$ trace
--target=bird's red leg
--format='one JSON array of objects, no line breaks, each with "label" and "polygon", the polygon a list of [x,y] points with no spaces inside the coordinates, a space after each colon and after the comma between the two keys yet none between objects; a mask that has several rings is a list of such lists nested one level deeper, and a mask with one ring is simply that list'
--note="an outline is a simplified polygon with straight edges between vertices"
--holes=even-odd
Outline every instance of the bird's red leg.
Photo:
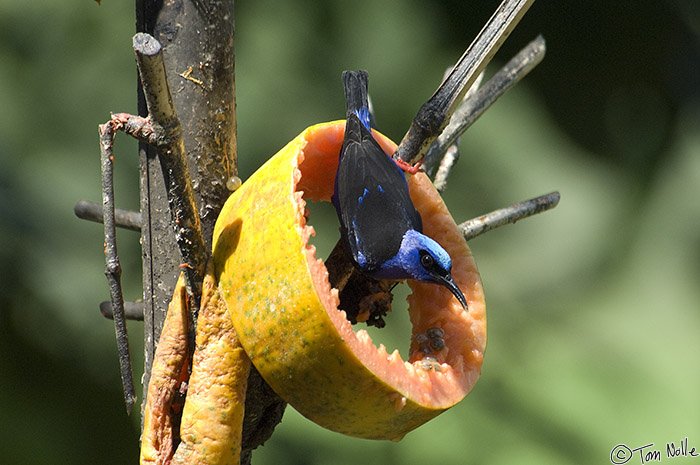
[{"label": "bird's red leg", "polygon": [[422,159],[414,165],[412,165],[402,159],[394,158],[393,160],[397,165],[400,168],[404,171],[414,175],[419,172],[425,171],[421,168],[424,160]]}]

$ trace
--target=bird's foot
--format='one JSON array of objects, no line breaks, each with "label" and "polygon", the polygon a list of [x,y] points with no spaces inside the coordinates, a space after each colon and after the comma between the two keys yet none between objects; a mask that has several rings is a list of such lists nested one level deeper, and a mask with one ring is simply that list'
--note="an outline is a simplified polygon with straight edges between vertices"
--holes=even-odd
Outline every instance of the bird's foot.
[{"label": "bird's foot", "polygon": [[423,159],[419,160],[414,166],[405,161],[397,158],[398,159],[393,159],[396,164],[400,168],[404,171],[414,175],[419,172],[425,172],[421,167],[423,163]]}]

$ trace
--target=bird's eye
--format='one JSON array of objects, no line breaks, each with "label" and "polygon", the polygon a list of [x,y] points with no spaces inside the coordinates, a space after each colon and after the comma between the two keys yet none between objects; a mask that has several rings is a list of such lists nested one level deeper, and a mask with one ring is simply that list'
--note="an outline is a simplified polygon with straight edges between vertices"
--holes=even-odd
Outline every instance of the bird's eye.
[{"label": "bird's eye", "polygon": [[434,258],[426,251],[421,251],[421,257],[420,255],[421,265],[426,269],[431,269],[434,265]]}]

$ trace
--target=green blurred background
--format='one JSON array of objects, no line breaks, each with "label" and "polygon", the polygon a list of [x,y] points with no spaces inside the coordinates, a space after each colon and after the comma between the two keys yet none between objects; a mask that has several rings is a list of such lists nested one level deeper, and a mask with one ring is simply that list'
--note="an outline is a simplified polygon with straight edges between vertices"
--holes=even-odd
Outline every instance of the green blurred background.
[{"label": "green blurred background", "polygon": [[[324,430],[289,409],[270,441],[253,455],[254,464],[401,464],[610,463],[611,448],[623,442],[632,449],[652,443],[666,462],[691,463],[691,459],[666,458],[666,443],[688,437],[689,445],[700,447],[700,131],[700,6],[695,0],[554,2],[538,1],[498,54],[490,73],[541,32],[549,47],[545,61],[487,112],[461,140],[462,156],[444,196],[457,221],[553,190],[560,190],[563,200],[555,210],[476,239],[470,243],[482,274],[488,303],[489,339],[481,380],[463,402],[397,443],[356,440]],[[0,0],[0,460],[4,464],[137,463],[139,418],[124,415],[112,324],[100,316],[97,303],[108,298],[103,263],[101,226],[76,220],[71,209],[78,199],[100,200],[97,126],[113,111],[135,112],[136,71],[129,41],[134,31],[133,5],[124,1],[32,2]],[[399,141],[419,107],[497,7],[498,1],[256,1],[237,1],[237,85],[240,170],[243,179],[307,125],[344,116],[341,70],[365,67],[370,72],[370,88],[381,131]],[[122,136],[117,141],[117,202],[123,208],[138,208],[136,144]],[[128,300],[140,296],[140,259],[137,233],[122,232],[119,243]],[[407,317],[397,303],[388,329],[375,338],[405,352]],[[318,249],[327,251],[334,240],[332,218],[320,212]],[[141,374],[142,324],[129,325],[138,380]],[[641,463],[638,451],[629,463]]]}]

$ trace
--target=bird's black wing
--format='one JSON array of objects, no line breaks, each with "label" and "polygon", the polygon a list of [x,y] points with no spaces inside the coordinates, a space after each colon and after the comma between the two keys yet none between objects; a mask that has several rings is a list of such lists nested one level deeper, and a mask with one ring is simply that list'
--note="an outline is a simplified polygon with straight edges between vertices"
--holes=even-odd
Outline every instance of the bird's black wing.
[{"label": "bird's black wing", "polygon": [[404,233],[411,228],[422,232],[421,217],[414,207],[409,195],[406,180],[403,173],[383,150],[355,114],[350,114],[346,124],[346,129],[336,181],[334,201],[341,224],[342,235],[351,254],[362,270],[369,273],[376,270],[381,264],[395,256],[399,249]]}]

